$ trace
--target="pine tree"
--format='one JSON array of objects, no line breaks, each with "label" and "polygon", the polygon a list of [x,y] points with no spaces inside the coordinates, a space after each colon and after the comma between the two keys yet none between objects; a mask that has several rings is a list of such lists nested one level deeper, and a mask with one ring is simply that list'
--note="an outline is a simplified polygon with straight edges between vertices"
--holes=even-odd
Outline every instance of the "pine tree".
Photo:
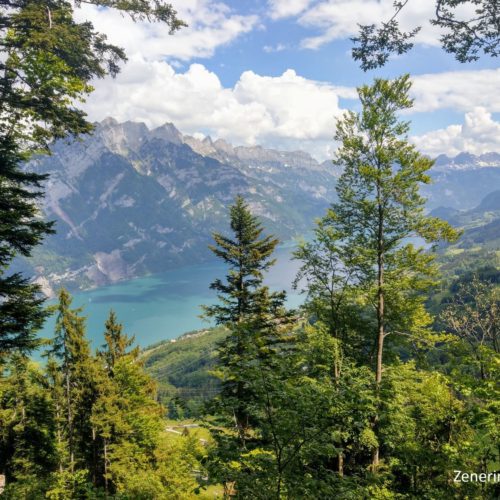
[{"label": "pine tree", "polygon": [[[360,294],[366,304],[373,304],[375,327],[371,335],[373,342],[375,380],[377,388],[382,383],[384,347],[387,337],[396,338],[401,335],[421,335],[431,320],[425,310],[423,292],[431,286],[436,272],[433,255],[409,242],[410,238],[418,237],[429,243],[456,238],[456,232],[445,222],[424,214],[425,199],[419,194],[419,187],[430,182],[428,171],[434,162],[419,153],[407,139],[409,124],[398,119],[397,113],[413,106],[408,94],[411,85],[409,75],[391,81],[378,78],[372,86],[363,86],[358,91],[362,107],[361,113],[348,112],[338,123],[335,138],[340,143],[335,162],[344,169],[337,186],[338,200],[329,212],[330,222],[335,229],[343,255],[351,256],[345,263],[350,268]],[[373,465],[378,466],[378,446],[374,448]]]}]

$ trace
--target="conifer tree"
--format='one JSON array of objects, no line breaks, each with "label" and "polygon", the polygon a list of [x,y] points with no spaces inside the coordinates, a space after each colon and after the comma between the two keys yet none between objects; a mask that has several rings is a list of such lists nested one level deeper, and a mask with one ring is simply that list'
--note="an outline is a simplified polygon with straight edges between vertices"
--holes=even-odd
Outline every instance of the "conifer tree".
[{"label": "conifer tree", "polygon": [[112,309],[105,323],[105,329],[104,336],[105,342],[99,354],[104,358],[108,373],[112,376],[114,367],[117,361],[118,360],[127,354],[131,354],[135,358],[139,352],[138,348],[133,349],[131,353],[126,350],[136,341],[134,336],[130,337],[123,333],[123,325],[117,322],[116,314]]},{"label": "conifer tree", "polygon": [[213,236],[216,244],[209,247],[215,255],[223,260],[229,267],[225,282],[218,278],[209,286],[218,292],[219,304],[205,307],[206,316],[215,318],[216,323],[227,326],[231,332],[220,347],[219,361],[225,372],[223,376],[222,398],[227,403],[234,403],[234,419],[241,442],[244,446],[246,431],[249,425],[248,405],[251,399],[250,381],[246,380],[245,373],[246,365],[256,357],[256,351],[259,340],[255,319],[260,318],[273,303],[276,310],[284,301],[284,294],[271,292],[263,285],[264,273],[276,262],[270,257],[278,243],[277,239],[269,235],[263,237],[263,227],[251,213],[242,196],[237,196],[234,203],[230,208],[230,227],[233,233],[232,239],[216,232]]},{"label": "conifer tree", "polygon": [[134,343],[134,337],[128,337],[123,331],[123,325],[117,321],[116,314],[111,310],[105,324],[104,338],[105,343],[98,352],[99,359],[103,362],[102,371],[97,390],[98,396],[92,409],[91,421],[99,439],[99,454],[97,467],[98,471],[98,482],[103,483],[106,493],[114,489],[114,485],[110,484],[110,475],[109,471],[110,459],[109,451],[117,441],[122,418],[119,400],[119,390],[114,381],[115,367],[124,356],[129,356],[131,360],[136,361],[139,353],[138,347],[128,352],[128,348]]},{"label": "conifer tree", "polygon": [[[273,465],[267,468],[276,451],[277,440],[270,437],[266,423],[271,418],[268,409],[274,404],[279,404],[276,396],[286,384],[282,378],[290,372],[282,369],[288,362],[287,350],[293,342],[291,331],[292,313],[285,311],[285,292],[273,292],[263,284],[264,274],[274,262],[271,255],[279,241],[271,236],[263,236],[263,229],[257,218],[253,216],[242,197],[238,196],[230,209],[230,226],[233,233],[232,238],[214,233],[215,245],[209,248],[229,266],[225,283],[218,279],[210,287],[218,291],[219,304],[205,308],[208,316],[214,317],[217,323],[227,327],[230,333],[219,346],[217,373],[222,383],[220,395],[213,401],[213,409],[219,424],[211,431],[217,446],[212,449],[209,460],[209,473],[213,481],[221,482],[229,489],[236,489],[242,496],[254,494],[262,486],[261,493],[266,494],[268,485],[272,490],[281,480],[275,481]],[[276,389],[276,393],[262,390],[271,386]],[[263,466],[270,477],[263,477]]]},{"label": "conifer tree", "polygon": [[217,324],[227,325],[241,322],[255,311],[258,292],[263,283],[264,273],[276,262],[271,257],[279,241],[271,236],[262,236],[263,228],[257,219],[250,211],[242,196],[237,196],[234,203],[230,208],[230,227],[233,234],[233,239],[218,233],[212,234],[216,244],[209,246],[210,250],[227,264],[229,268],[225,284],[218,278],[209,287],[217,291],[220,304],[206,307],[207,316],[214,318]]},{"label": "conifer tree", "polygon": [[[136,484],[137,480],[133,475],[142,476],[150,475],[151,482],[155,483],[156,463],[155,454],[159,442],[164,410],[156,401],[156,386],[152,379],[146,374],[138,357],[140,352],[137,348],[127,351],[133,340],[123,333],[123,326],[117,322],[115,314],[111,312],[106,324],[105,338],[107,342],[99,356],[104,363],[104,372],[108,375],[101,380],[98,389],[99,395],[93,407],[91,419],[100,441],[100,474],[106,493],[127,492],[132,483]],[[144,492],[149,489],[144,484]]]},{"label": "conifer tree", "polygon": [[37,204],[43,195],[42,184],[46,176],[21,171],[21,163],[26,159],[12,140],[0,137],[0,357],[15,350],[28,352],[37,345],[36,330],[40,328],[47,314],[42,308],[43,300],[38,286],[31,283],[19,273],[8,274],[8,267],[16,256],[29,257],[34,246],[38,245],[46,235],[52,232],[52,224],[41,219]]},{"label": "conifer tree", "polygon": [[19,355],[12,355],[6,368],[5,377],[0,380],[0,471],[6,475],[7,483],[17,482],[20,486],[17,490],[18,498],[35,498],[39,492],[39,487],[44,484],[40,479],[49,475],[57,464],[57,453],[55,435],[55,422],[52,402],[41,370],[26,357]]},{"label": "conifer tree", "polygon": [[55,358],[59,361],[64,386],[63,391],[63,399],[60,403],[65,420],[64,429],[68,452],[67,465],[70,472],[74,472],[76,459],[83,459],[82,452],[91,440],[88,430],[88,417],[91,406],[92,378],[92,362],[89,344],[85,337],[85,326],[86,318],[81,315],[81,308],[71,309],[72,299],[70,295],[64,288],[59,293],[59,302],[57,306],[57,314],[54,340],[48,355]]}]

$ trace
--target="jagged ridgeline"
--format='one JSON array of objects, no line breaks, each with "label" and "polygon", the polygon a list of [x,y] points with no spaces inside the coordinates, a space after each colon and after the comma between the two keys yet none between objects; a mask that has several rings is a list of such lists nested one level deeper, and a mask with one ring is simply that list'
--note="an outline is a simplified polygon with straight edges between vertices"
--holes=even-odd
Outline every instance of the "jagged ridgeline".
[{"label": "jagged ridgeline", "polygon": [[323,213],[333,198],[336,173],[330,162],[319,163],[304,152],[282,152],[255,147],[234,147],[223,141],[200,140],[182,135],[171,123],[149,131],[145,124],[129,122],[120,124],[110,118],[97,126],[94,134],[72,143],[61,141],[53,145],[52,156],[33,159],[28,168],[37,172],[50,173],[44,210],[48,218],[57,220],[57,234],[36,250],[30,271],[42,276],[46,291],[62,284],[81,287],[99,286],[128,278],[162,271],[179,265],[201,262],[210,257],[206,249],[213,231],[222,231],[227,225],[227,207],[238,193],[244,195],[253,212],[261,218],[267,230],[279,236],[282,240],[309,230],[312,220]]},{"label": "jagged ridgeline", "polygon": [[[36,158],[28,165],[30,170],[50,174],[44,208],[47,218],[56,220],[57,233],[47,239],[43,246],[36,248],[32,261],[21,263],[24,270],[37,276],[47,295],[63,284],[73,289],[105,285],[125,279],[164,271],[183,264],[200,263],[212,257],[206,250],[213,231],[222,231],[227,225],[227,207],[237,194],[243,194],[253,213],[259,217],[268,231],[283,240],[309,231],[314,218],[322,216],[330,203],[335,200],[335,184],[339,173],[329,160],[320,163],[304,152],[283,152],[259,147],[234,147],[223,140],[200,139],[183,135],[170,123],[150,131],[144,123],[119,123],[111,118],[96,125],[94,134],[75,142],[59,141],[52,147],[52,156]],[[425,191],[430,209],[442,206],[463,209],[473,208],[496,186],[500,185],[500,154],[477,156],[462,154],[452,159],[441,155],[432,171],[436,182]]]}]

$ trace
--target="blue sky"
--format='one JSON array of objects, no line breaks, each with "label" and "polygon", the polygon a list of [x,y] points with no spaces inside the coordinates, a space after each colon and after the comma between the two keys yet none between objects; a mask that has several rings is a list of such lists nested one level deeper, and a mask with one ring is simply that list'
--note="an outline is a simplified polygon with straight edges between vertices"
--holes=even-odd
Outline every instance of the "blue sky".
[{"label": "blue sky", "polygon": [[329,158],[336,147],[332,139],[336,121],[345,109],[358,109],[355,88],[378,77],[392,78],[408,71],[414,77],[415,109],[405,117],[412,121],[411,137],[421,150],[432,155],[444,153],[452,155],[464,150],[477,154],[499,150],[500,124],[500,74],[498,60],[486,57],[475,63],[462,65],[439,48],[439,31],[427,23],[432,14],[433,0],[411,0],[400,21],[404,29],[422,25],[415,47],[409,54],[392,59],[384,69],[363,73],[351,58],[349,37],[355,34],[357,24],[387,20],[392,14],[392,0],[237,0],[227,2],[212,0],[172,0],[173,5],[190,26],[171,37],[162,25],[136,24],[114,12],[85,6],[78,16],[90,20],[114,42],[124,47],[129,55],[129,61],[118,78],[96,82],[96,90],[85,106],[91,118],[98,121],[110,115],[120,120],[144,121],[150,128],[172,121],[184,134],[210,134],[214,138],[223,138],[235,144],[255,144],[284,149],[304,149],[320,159]]}]

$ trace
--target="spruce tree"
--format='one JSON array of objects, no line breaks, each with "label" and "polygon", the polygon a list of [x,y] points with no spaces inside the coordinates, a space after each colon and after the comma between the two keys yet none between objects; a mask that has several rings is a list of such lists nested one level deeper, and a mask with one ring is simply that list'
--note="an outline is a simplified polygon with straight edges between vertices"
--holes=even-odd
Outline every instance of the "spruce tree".
[{"label": "spruce tree", "polygon": [[114,379],[116,365],[126,356],[131,360],[136,361],[139,353],[138,347],[128,352],[128,348],[134,343],[134,337],[128,337],[123,331],[123,325],[117,321],[116,314],[111,310],[105,324],[104,338],[105,343],[98,352],[98,357],[102,365],[101,376],[98,385],[98,395],[92,409],[91,421],[99,440],[98,445],[99,449],[97,469],[97,481],[103,484],[106,494],[115,489],[115,485],[110,480],[109,466],[111,462],[110,457],[110,451],[116,443],[123,425],[121,412],[123,408],[120,404],[120,391],[113,379]]},{"label": "spruce tree", "polygon": [[251,381],[246,378],[246,366],[255,359],[258,342],[258,329],[255,324],[255,318],[260,317],[264,311],[264,302],[277,301],[282,304],[284,300],[283,294],[270,293],[263,284],[264,273],[276,262],[270,257],[278,243],[277,239],[269,235],[263,237],[263,227],[257,219],[250,211],[242,196],[237,196],[234,203],[230,208],[230,227],[233,234],[232,238],[216,233],[212,234],[216,244],[209,246],[213,253],[224,261],[229,267],[225,282],[220,279],[215,280],[209,287],[218,292],[219,304],[205,307],[206,315],[215,319],[216,324],[226,325],[229,329],[230,333],[221,346],[219,352],[219,365],[221,369],[222,383],[221,399],[229,406],[233,405],[235,425],[242,445],[245,446],[246,433],[250,424],[248,407],[252,399]]},{"label": "spruce tree", "polygon": [[[219,346],[217,373],[222,383],[220,395],[213,402],[212,408],[218,425],[212,428],[212,435],[217,445],[212,449],[208,462],[209,474],[212,481],[224,484],[228,491],[235,488],[243,498],[259,490],[266,495],[268,486],[273,490],[281,484],[281,478],[274,482],[274,471],[275,463],[283,465],[284,451],[277,451],[289,437],[272,438],[268,419],[274,420],[272,406],[279,403],[289,370],[282,369],[290,364],[290,347],[293,343],[292,326],[293,316],[284,306],[286,296],[284,292],[272,292],[264,283],[264,274],[274,263],[272,253],[278,243],[278,239],[263,235],[263,227],[249,209],[243,198],[239,195],[230,209],[230,226],[233,234],[231,238],[214,233],[215,244],[209,248],[229,266],[225,282],[220,279],[213,281],[211,288],[217,290],[220,303],[206,308],[207,315],[214,317],[217,323],[227,327],[229,334]],[[264,468],[269,477],[263,477]]]},{"label": "spruce tree", "polygon": [[52,223],[43,221],[40,214],[38,204],[43,195],[42,184],[47,176],[24,172],[21,168],[21,164],[26,158],[11,139],[0,137],[0,357],[16,350],[28,352],[37,346],[36,332],[42,325],[47,313],[42,308],[44,300],[37,285],[31,283],[20,273],[8,273],[8,267],[16,256],[29,257],[34,246],[40,244],[44,236],[52,232]]},{"label": "spruce tree", "polygon": [[[118,359],[119,359],[129,353],[127,348],[131,347],[135,340],[134,336],[130,337],[123,333],[123,325],[117,321],[115,312],[111,310],[105,324],[105,330],[104,335],[105,343],[102,347],[99,353],[105,361],[107,371],[112,376],[114,367]],[[139,350],[136,347],[131,353],[134,357],[138,354]]]},{"label": "spruce tree", "polygon": [[106,343],[98,354],[104,375],[99,382],[97,389],[98,395],[92,407],[91,422],[99,440],[98,467],[98,484],[103,485],[106,493],[123,492],[134,481],[133,474],[149,474],[152,482],[156,481],[155,474],[155,454],[158,444],[164,410],[156,401],[156,386],[152,379],[145,372],[139,359],[139,348],[129,349],[134,340],[123,332],[123,325],[117,321],[115,313],[111,311],[105,325],[104,335]]},{"label": "spruce tree", "polygon": [[237,196],[234,203],[230,208],[230,227],[233,234],[233,239],[218,233],[212,234],[216,245],[210,245],[209,249],[227,264],[229,268],[225,283],[218,278],[209,286],[218,292],[217,298],[222,303],[204,308],[208,317],[214,318],[217,324],[229,325],[241,322],[255,312],[259,290],[263,285],[264,272],[268,270],[275,262],[271,257],[279,241],[270,235],[262,236],[263,228],[259,221],[250,211],[242,196]]},{"label": "spruce tree", "polygon": [[71,309],[72,299],[70,295],[65,289],[60,289],[57,310],[55,336],[51,348],[48,352],[49,358],[56,358],[59,362],[59,368],[62,374],[63,389],[62,394],[63,400],[59,402],[64,418],[64,437],[67,443],[67,467],[71,473],[74,471],[77,460],[85,461],[86,449],[91,441],[91,432],[89,428],[89,418],[92,405],[93,382],[92,377],[94,369],[89,343],[85,337],[85,326],[86,318],[81,315],[81,308]]}]

